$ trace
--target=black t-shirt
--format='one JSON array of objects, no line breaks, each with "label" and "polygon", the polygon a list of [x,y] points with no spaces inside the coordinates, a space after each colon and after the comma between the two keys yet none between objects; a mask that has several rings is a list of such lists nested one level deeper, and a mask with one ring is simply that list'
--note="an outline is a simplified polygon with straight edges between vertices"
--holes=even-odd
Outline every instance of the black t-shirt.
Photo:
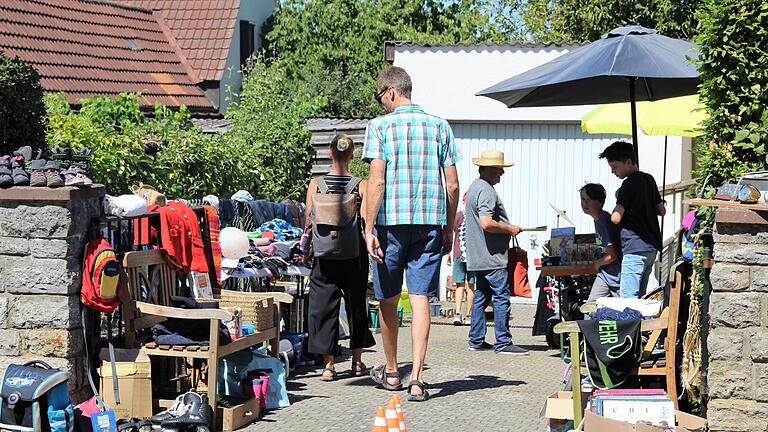
[{"label": "black t-shirt", "polygon": [[629,175],[624,181],[617,194],[617,204],[624,206],[625,212],[620,223],[622,254],[660,251],[662,247],[662,239],[656,209],[661,200],[654,178],[650,174],[638,171]]}]

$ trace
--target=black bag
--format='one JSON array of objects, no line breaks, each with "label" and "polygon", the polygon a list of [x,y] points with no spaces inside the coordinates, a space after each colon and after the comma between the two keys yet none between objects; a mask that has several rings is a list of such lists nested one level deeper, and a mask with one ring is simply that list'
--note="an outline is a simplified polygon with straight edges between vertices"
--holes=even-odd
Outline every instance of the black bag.
[{"label": "black bag", "polygon": [[50,432],[69,432],[74,430],[74,411],[68,395],[67,382],[69,378],[69,373],[58,369],[54,369],[42,361],[31,361],[22,365],[11,364],[5,369],[0,388],[0,430],[22,431],[27,432],[37,431]]}]

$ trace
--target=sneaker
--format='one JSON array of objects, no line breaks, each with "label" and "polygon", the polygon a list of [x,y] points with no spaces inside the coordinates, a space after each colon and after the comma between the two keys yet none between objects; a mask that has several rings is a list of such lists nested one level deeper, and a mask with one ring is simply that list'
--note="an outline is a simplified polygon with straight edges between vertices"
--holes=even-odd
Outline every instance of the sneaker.
[{"label": "sneaker", "polygon": [[529,351],[513,344],[510,344],[499,350],[495,352],[498,354],[515,355],[521,356],[529,354]]},{"label": "sneaker", "polygon": [[64,178],[64,182],[65,186],[79,186],[84,184],[82,178],[78,177],[76,172],[71,167],[61,172]]},{"label": "sneaker", "polygon": [[463,325],[463,321],[460,315],[456,314],[453,320],[453,325],[455,326],[459,326]]},{"label": "sneaker", "polygon": [[37,187],[45,187],[47,183],[45,172],[45,166],[47,161],[43,159],[35,159],[30,162],[30,169],[31,173],[30,178],[30,186]]},{"label": "sneaker", "polygon": [[474,347],[470,345],[469,348],[470,351],[485,351],[493,349],[492,345],[484,341],[479,347]]},{"label": "sneaker", "polygon": [[46,164],[43,169],[44,169],[47,185],[50,188],[54,188],[64,186],[64,180],[62,179],[60,169],[58,163],[55,161],[49,160]]}]

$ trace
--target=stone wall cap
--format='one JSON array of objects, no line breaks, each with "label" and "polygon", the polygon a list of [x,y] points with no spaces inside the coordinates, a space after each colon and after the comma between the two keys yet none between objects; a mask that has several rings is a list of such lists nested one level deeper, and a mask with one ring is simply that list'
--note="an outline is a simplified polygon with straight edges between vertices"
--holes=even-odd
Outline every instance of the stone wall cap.
[{"label": "stone wall cap", "polygon": [[768,211],[761,211],[748,209],[738,208],[721,207],[716,210],[715,220],[717,223],[724,224],[739,224],[762,225],[768,225]]},{"label": "stone wall cap", "polygon": [[100,198],[105,196],[105,186],[97,183],[90,186],[50,188],[43,187],[16,186],[5,189],[0,189],[0,201],[12,201],[59,202],[83,200],[90,198]]}]

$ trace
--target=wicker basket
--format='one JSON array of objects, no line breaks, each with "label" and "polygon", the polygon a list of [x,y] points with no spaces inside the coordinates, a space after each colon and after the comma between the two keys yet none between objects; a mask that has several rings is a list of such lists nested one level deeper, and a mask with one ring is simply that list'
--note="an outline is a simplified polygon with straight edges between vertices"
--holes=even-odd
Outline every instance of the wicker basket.
[{"label": "wicker basket", "polygon": [[242,321],[245,323],[252,323],[256,331],[262,331],[274,327],[274,301],[272,297],[267,295],[260,296],[258,293],[246,293],[228,290],[221,290],[219,302],[221,308],[236,307],[240,308],[242,315]]}]

